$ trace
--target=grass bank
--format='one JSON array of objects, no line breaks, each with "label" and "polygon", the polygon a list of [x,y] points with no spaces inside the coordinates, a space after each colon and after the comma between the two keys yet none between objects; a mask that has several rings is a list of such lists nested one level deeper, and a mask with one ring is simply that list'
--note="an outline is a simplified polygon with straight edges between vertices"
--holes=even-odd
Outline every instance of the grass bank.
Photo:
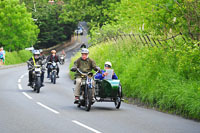
[{"label": "grass bank", "polygon": [[[159,110],[177,114],[189,118],[200,120],[200,66],[199,47],[192,44],[185,44],[181,42],[180,43],[177,38],[176,47],[172,48],[167,46],[168,44],[164,47],[156,48],[158,47],[144,47],[129,40],[125,41],[118,41],[118,43],[110,42],[104,43],[94,46],[90,47],[90,57],[96,61],[97,65],[103,68],[105,61],[111,61],[113,65],[113,69],[121,81],[123,88],[123,92],[126,97],[136,99],[145,104],[152,107],[157,107]],[[71,67],[75,59],[81,56],[79,52],[72,60],[70,67]],[[71,76],[73,75],[71,72]]]},{"label": "grass bank", "polygon": [[5,65],[10,65],[23,63],[27,61],[32,55],[32,53],[30,51],[23,50],[16,52],[17,51],[11,52],[6,52],[6,56]]}]

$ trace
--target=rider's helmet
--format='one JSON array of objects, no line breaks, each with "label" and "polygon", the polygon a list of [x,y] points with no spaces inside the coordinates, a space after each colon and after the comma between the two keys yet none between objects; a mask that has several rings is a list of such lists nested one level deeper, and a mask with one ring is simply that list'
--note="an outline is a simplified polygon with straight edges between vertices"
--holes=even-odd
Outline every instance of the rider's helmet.
[{"label": "rider's helmet", "polygon": [[43,50],[41,49],[38,51],[41,53],[43,53]]},{"label": "rider's helmet", "polygon": [[108,62],[105,62],[104,66],[107,67],[111,68],[112,66],[111,62],[107,61]]},{"label": "rider's helmet", "polygon": [[56,54],[56,50],[52,50],[51,52],[52,54]]},{"label": "rider's helmet", "polygon": [[89,54],[89,50],[87,48],[83,48],[82,47],[81,54]]},{"label": "rider's helmet", "polygon": [[34,53],[34,58],[37,59],[39,59],[40,53],[40,51],[38,50],[34,50],[33,55]]}]

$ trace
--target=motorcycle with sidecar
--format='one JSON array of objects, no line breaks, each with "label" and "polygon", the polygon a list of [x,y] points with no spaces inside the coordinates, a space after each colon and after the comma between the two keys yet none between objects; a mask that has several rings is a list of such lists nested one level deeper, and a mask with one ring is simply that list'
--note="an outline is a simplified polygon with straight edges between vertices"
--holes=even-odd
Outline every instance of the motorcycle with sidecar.
[{"label": "motorcycle with sidecar", "polygon": [[[102,80],[94,79],[94,75],[96,75],[99,71],[98,71],[94,74],[91,72],[87,73],[84,73],[79,70],[81,69],[77,69],[77,70],[81,75],[81,79],[80,96],[79,101],[77,107],[81,107],[81,106],[85,107],[86,112],[87,111],[90,111],[91,105],[95,102],[114,102],[116,108],[119,109],[121,104],[121,101],[123,101],[122,96],[122,87],[120,83],[120,80]],[[92,95],[92,88],[95,87],[94,101],[93,102]]]}]

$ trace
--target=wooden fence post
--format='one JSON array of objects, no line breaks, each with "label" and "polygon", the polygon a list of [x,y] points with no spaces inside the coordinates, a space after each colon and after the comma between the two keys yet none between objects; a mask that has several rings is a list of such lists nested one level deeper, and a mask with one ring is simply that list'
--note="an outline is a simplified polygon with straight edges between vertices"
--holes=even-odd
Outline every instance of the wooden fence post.
[{"label": "wooden fence post", "polygon": [[142,36],[144,39],[148,47],[149,47],[148,43],[145,37],[146,36]]},{"label": "wooden fence post", "polygon": [[148,35],[146,35],[149,41],[152,46],[153,47],[154,47]]}]

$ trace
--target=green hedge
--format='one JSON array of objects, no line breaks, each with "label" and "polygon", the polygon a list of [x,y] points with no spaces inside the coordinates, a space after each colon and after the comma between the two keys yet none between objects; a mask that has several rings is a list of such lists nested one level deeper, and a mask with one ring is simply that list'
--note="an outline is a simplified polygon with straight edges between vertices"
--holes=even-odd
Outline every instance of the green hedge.
[{"label": "green hedge", "polygon": [[[188,118],[196,119],[200,120],[200,66],[199,47],[192,44],[185,44],[177,39],[177,43],[176,47],[172,48],[168,47],[159,48],[155,47],[147,48],[149,47],[143,47],[138,44],[137,45],[129,40],[125,42],[119,41],[118,44],[113,42],[103,43],[99,45],[93,46],[89,49],[90,51],[90,57],[96,61],[97,65],[103,68],[105,61],[111,61],[113,65],[113,69],[121,81],[123,88],[123,92],[125,96],[130,98],[139,99],[141,102],[153,107],[153,106],[158,108],[163,111],[167,111],[181,115]],[[73,56],[70,66],[71,67],[75,59],[81,56],[79,52],[74,58]],[[70,73],[71,77],[74,74]],[[167,46],[172,44],[166,44]]]},{"label": "green hedge", "polygon": [[32,55],[32,53],[30,51],[22,50],[17,52],[16,51],[12,52],[6,52],[5,65],[10,65],[22,63],[26,62]]}]

